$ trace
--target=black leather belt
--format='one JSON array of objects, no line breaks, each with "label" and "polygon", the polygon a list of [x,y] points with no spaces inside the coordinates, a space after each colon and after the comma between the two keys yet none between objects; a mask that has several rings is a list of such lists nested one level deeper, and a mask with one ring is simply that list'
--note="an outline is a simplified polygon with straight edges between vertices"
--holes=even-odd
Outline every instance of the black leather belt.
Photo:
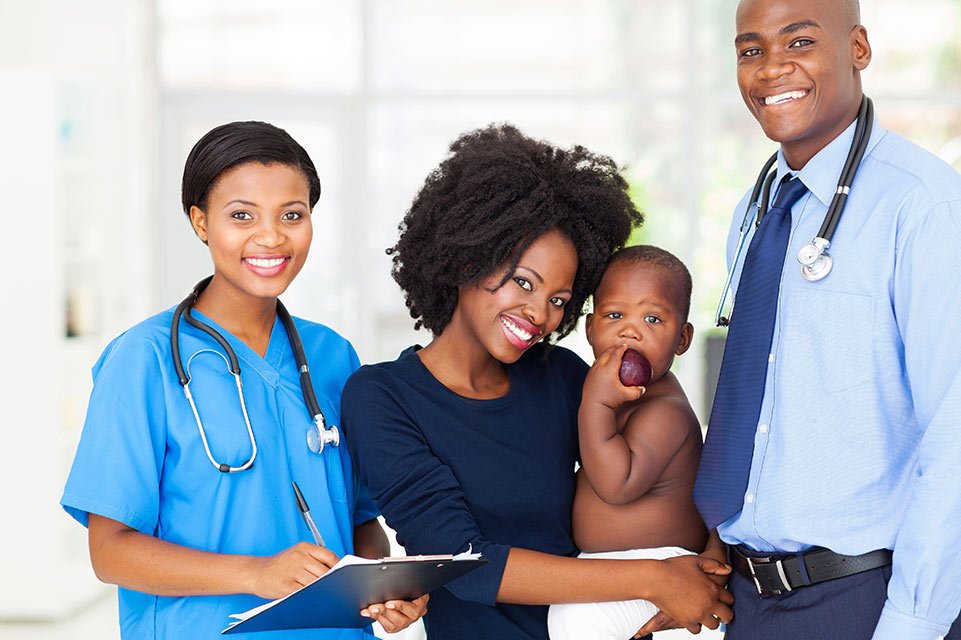
[{"label": "black leather belt", "polygon": [[850,556],[841,555],[824,548],[812,548],[797,554],[778,553],[760,557],[753,557],[746,555],[736,546],[731,546],[729,555],[733,569],[753,582],[759,595],[778,595],[795,589],[889,565],[892,561],[892,551],[885,549],[872,551],[862,555]]}]

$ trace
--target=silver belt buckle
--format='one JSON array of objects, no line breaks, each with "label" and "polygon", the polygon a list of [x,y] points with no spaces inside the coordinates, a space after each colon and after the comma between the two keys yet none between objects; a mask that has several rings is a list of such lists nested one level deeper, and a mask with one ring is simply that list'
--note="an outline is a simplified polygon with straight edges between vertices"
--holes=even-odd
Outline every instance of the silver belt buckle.
[{"label": "silver belt buckle", "polygon": [[[780,595],[785,591],[793,590],[789,583],[784,570],[782,560],[773,561],[768,557],[761,557],[757,558],[749,557],[745,557],[748,563],[749,569],[756,589],[759,595]],[[762,587],[756,573],[755,565],[767,565],[774,564],[784,589],[766,589]]]}]

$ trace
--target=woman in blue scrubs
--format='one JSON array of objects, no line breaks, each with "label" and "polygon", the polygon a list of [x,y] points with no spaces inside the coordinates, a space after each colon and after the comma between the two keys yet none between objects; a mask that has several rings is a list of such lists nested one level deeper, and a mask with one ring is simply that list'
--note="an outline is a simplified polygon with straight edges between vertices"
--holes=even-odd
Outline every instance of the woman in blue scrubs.
[{"label": "woman in blue scrubs", "polygon": [[[375,505],[353,474],[347,446],[326,446],[320,455],[309,451],[305,435],[312,420],[305,403],[289,337],[277,314],[277,300],[303,266],[312,238],[311,212],[321,190],[316,171],[305,150],[284,131],[263,122],[237,122],[214,128],[197,143],[186,160],[181,201],[195,233],[210,249],[215,275],[193,305],[192,314],[218,331],[238,354],[246,408],[258,450],[250,469],[224,474],[212,464],[173,365],[170,339],[172,308],[131,328],[109,344],[93,369],[94,384],[81,439],[62,499],[63,508],[88,529],[91,563],[99,579],[119,586],[121,638],[215,638],[230,622],[227,617],[287,594],[321,576],[345,553],[379,558],[390,551]],[[238,467],[254,453],[234,381],[220,355],[224,351],[211,336],[181,321],[179,346],[213,460]],[[338,425],[342,385],[359,364],[350,343],[323,325],[294,318],[311,372],[317,398],[328,424]],[[371,605],[363,612],[394,632],[423,616],[427,598]],[[369,638],[370,629],[269,632],[263,638]],[[294,500],[290,482],[298,482],[327,547],[315,545]]]}]

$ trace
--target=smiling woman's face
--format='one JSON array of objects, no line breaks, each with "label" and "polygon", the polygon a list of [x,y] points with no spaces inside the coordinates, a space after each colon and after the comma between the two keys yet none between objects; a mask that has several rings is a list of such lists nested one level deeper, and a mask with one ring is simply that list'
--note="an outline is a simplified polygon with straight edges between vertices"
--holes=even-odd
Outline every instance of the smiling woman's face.
[{"label": "smiling woman's face", "polygon": [[282,164],[265,165],[257,162],[249,162],[233,168],[221,175],[209,193],[205,212],[195,206],[190,209],[191,222],[198,236],[208,244],[215,269],[215,280],[219,286],[243,297],[275,298],[283,292],[304,265],[312,238],[312,228],[309,204],[309,186],[306,178],[298,169]]},{"label": "smiling woman's face", "polygon": [[575,248],[569,237],[557,230],[552,230],[536,239],[520,257],[517,267],[504,284],[498,287],[504,272],[499,270],[474,285],[460,288],[455,316],[461,316],[467,325],[469,333],[496,359],[504,363],[513,363],[531,346],[557,328],[563,318],[565,307],[570,299],[578,262]]}]

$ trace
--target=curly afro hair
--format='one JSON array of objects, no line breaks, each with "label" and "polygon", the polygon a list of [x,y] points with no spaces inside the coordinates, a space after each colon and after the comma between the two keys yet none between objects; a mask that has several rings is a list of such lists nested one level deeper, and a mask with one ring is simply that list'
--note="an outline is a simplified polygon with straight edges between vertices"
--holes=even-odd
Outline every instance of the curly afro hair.
[{"label": "curly afro hair", "polygon": [[449,155],[427,178],[401,223],[399,241],[386,252],[393,257],[392,275],[405,293],[406,303],[416,328],[425,327],[438,336],[450,321],[458,301],[458,287],[470,285],[501,271],[500,287],[508,280],[525,250],[541,235],[557,228],[572,240],[579,259],[571,298],[558,329],[559,337],[569,334],[584,311],[585,302],[596,287],[611,254],[625,243],[632,229],[644,220],[628,195],[628,185],[612,160],[578,145],[566,150],[526,136],[513,126],[504,123],[465,133],[451,144]]}]

